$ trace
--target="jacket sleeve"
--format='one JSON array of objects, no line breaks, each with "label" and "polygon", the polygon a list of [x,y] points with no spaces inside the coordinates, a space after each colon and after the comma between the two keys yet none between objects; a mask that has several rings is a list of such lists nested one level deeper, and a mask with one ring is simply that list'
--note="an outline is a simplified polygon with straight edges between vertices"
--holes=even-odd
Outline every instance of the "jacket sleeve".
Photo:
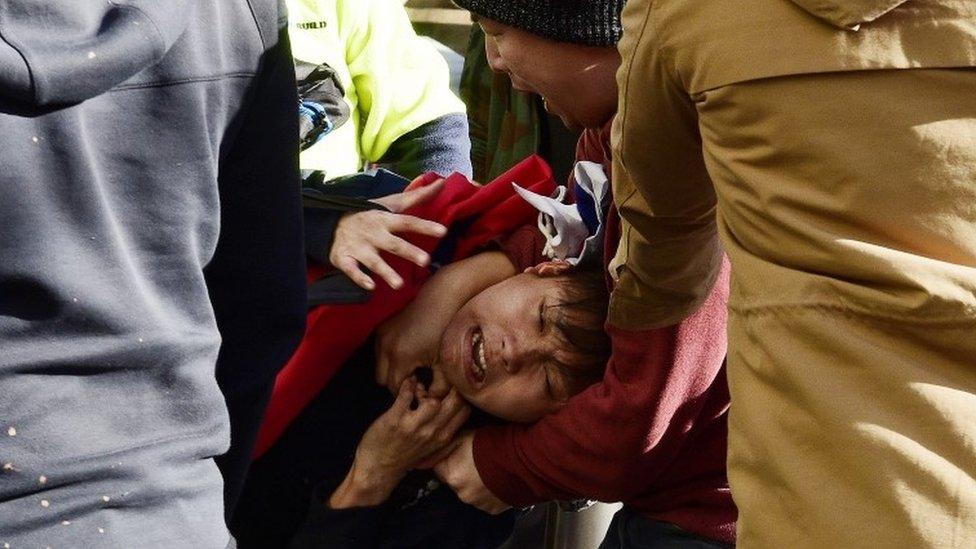
[{"label": "jacket sleeve", "polygon": [[379,546],[381,527],[393,510],[387,503],[374,506],[341,509],[332,509],[325,503],[339,482],[328,482],[317,486],[311,499],[308,514],[289,545],[289,549],[368,549]]},{"label": "jacket sleeve", "polygon": [[620,45],[624,69],[618,73],[620,104],[613,130],[613,193],[622,219],[621,240],[610,270],[617,281],[611,300],[610,319],[616,325],[632,329],[647,329],[675,324],[696,310],[706,297],[719,269],[722,259],[715,218],[716,198],[703,158],[695,103],[681,85],[666,51],[658,46],[658,31],[647,18],[653,17],[648,0],[629,3],[623,14],[626,30]]},{"label": "jacket sleeve", "polygon": [[380,166],[408,178],[413,178],[428,172],[434,172],[445,176],[457,172],[470,179],[472,175],[471,151],[467,117],[462,113],[451,113],[440,117],[417,128],[398,138],[379,161]]},{"label": "jacket sleeve", "polygon": [[[606,501],[625,501],[646,491],[694,435],[726,410],[727,396],[721,372],[726,350],[727,267],[721,279],[701,309],[681,324],[669,327],[638,331],[609,326],[613,354],[603,381],[570,400],[564,408],[530,426],[508,425],[479,429],[474,438],[474,460],[480,475],[490,491],[510,505],[524,506],[548,500],[584,497]],[[709,405],[720,402],[718,409]]]},{"label": "jacket sleeve", "polygon": [[37,105],[77,103],[101,94],[162,59],[184,31],[193,13],[189,0],[133,0],[123,3],[88,0],[48,0],[44,2],[13,0],[0,6],[0,96],[8,96]]},{"label": "jacket sleeve", "polygon": [[357,0],[338,4],[341,31],[346,45],[346,58],[357,97],[360,120],[360,147],[364,158],[370,162],[377,162],[384,157],[394,142],[417,128],[451,113],[465,113],[465,106],[450,89],[447,63],[430,41],[415,34],[401,0]]},{"label": "jacket sleeve", "polygon": [[226,151],[219,166],[220,236],[215,252],[204,273],[222,343],[216,365],[216,377],[226,401],[230,422],[232,444],[226,454],[215,458],[225,479],[225,508],[229,516],[243,484],[264,410],[276,375],[298,344],[304,332],[306,308],[305,262],[303,257],[300,182],[296,156],[298,131],[294,108],[296,100],[293,65],[284,24],[278,30],[274,3],[263,3],[260,21],[268,26],[269,38],[262,68],[250,90],[236,137],[225,141]]}]

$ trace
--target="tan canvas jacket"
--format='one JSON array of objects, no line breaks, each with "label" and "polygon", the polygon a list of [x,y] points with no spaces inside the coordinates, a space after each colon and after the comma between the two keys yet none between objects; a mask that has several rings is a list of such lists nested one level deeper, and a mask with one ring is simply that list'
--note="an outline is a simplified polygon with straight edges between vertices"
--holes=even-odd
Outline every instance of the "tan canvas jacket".
[{"label": "tan canvas jacket", "polygon": [[692,312],[707,293],[723,248],[733,262],[729,371],[733,400],[730,427],[730,479],[741,514],[740,545],[767,547],[976,547],[976,69],[976,2],[965,0],[630,0],[624,12],[623,64],[618,79],[622,99],[614,131],[614,195],[624,220],[623,237],[612,270],[618,281],[611,303],[611,323],[633,329],[670,325]]}]

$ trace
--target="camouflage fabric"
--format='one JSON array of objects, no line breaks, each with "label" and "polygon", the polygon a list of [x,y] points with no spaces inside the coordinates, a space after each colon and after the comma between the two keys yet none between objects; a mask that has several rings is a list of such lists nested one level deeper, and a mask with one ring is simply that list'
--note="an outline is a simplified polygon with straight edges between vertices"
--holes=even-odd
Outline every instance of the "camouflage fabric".
[{"label": "camouflage fabric", "polygon": [[460,84],[460,94],[468,109],[474,176],[476,181],[490,181],[527,156],[539,152],[541,141],[543,109],[537,97],[513,89],[507,75],[494,73],[488,65],[485,53],[485,36],[479,25],[473,25]]}]

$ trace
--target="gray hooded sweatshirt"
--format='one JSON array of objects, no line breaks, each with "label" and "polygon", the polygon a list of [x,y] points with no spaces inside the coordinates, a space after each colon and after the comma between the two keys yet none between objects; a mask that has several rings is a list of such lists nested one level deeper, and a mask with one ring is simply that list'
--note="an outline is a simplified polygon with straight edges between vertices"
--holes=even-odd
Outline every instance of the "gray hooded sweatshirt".
[{"label": "gray hooded sweatshirt", "polygon": [[[223,521],[221,478],[213,458],[229,448],[228,414],[214,374],[220,338],[203,272],[218,248],[223,167],[261,157],[234,142],[247,126],[250,112],[265,108],[260,91],[267,83],[268,53],[277,47],[282,15],[275,0],[6,0],[0,4],[0,468],[0,547],[225,547],[230,539]],[[293,120],[295,104],[285,105]]]}]

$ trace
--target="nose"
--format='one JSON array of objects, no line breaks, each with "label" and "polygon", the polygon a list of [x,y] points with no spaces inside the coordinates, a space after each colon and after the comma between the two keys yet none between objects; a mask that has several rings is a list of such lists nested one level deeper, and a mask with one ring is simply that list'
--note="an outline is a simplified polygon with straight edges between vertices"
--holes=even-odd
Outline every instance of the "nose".
[{"label": "nose", "polygon": [[542,341],[535,341],[530,337],[514,337],[510,339],[506,337],[502,337],[501,342],[501,358],[505,372],[510,375],[517,375],[519,372],[532,365],[545,361],[547,352]]},{"label": "nose", "polygon": [[504,370],[509,374],[516,374],[519,368],[514,359],[514,347],[508,343],[508,338],[504,335],[499,339],[501,340],[500,349],[500,357],[502,361]]}]

